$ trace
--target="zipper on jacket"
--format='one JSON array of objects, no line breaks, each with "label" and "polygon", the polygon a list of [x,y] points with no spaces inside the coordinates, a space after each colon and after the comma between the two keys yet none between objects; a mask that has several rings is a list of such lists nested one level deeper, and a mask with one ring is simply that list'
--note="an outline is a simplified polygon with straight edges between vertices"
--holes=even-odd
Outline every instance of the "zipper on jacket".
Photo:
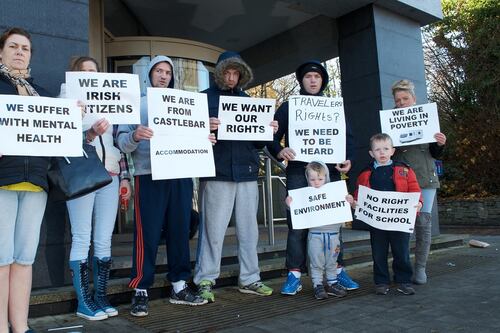
[{"label": "zipper on jacket", "polygon": [[24,181],[28,181],[28,166],[29,162],[28,161],[28,157],[25,157],[24,160]]}]

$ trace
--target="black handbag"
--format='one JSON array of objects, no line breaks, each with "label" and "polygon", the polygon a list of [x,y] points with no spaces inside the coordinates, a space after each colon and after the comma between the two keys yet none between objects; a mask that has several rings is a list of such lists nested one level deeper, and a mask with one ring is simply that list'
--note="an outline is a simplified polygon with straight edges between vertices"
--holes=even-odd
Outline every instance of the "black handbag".
[{"label": "black handbag", "polygon": [[49,189],[49,197],[53,200],[61,200],[66,201],[80,197],[99,189],[107,185],[113,181],[111,177],[98,156],[94,146],[87,144],[83,144],[83,156],[79,157],[53,157],[48,171]]}]

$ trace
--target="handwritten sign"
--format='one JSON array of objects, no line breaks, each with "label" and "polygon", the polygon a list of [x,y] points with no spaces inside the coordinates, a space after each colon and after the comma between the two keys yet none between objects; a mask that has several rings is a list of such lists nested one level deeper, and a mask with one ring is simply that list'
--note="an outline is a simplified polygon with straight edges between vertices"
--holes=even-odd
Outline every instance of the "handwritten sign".
[{"label": "handwritten sign", "polygon": [[350,205],[346,202],[345,198],[348,193],[345,181],[342,180],[325,184],[319,188],[307,187],[289,191],[289,194],[292,199],[290,211],[293,229],[304,229],[333,224],[343,223],[348,221],[352,221],[352,215]]},{"label": "handwritten sign", "polygon": [[320,160],[326,163],[340,163],[345,161],[346,153],[346,129],[343,102],[342,98],[331,98],[316,96],[294,96],[289,99],[289,146],[296,152],[295,160],[310,162],[316,160]]},{"label": "handwritten sign", "polygon": [[273,129],[270,125],[273,119],[276,103],[274,99],[254,98],[226,96],[220,96],[218,117],[221,123],[219,127],[217,138],[221,140],[260,141],[273,141]]},{"label": "handwritten sign", "polygon": [[417,105],[411,107],[387,110],[381,110],[380,113],[381,128],[383,133],[387,133],[392,139],[394,146],[402,146],[427,143],[432,142],[436,142],[434,135],[440,131],[439,121],[436,102],[427,104]]},{"label": "handwritten sign", "polygon": [[118,73],[76,72],[66,72],[66,83],[67,97],[80,100],[86,104],[86,114],[83,120],[84,125],[91,125],[99,119],[105,118],[112,124],[140,124],[140,92],[138,76],[134,74]]},{"label": "handwritten sign", "polygon": [[76,100],[43,97],[8,95],[0,95],[0,153],[4,155],[49,156],[82,156],[82,128],[81,111]]},{"label": "handwritten sign", "polygon": [[215,176],[215,166],[213,156],[212,146],[208,138],[210,132],[209,127],[208,107],[206,94],[166,88],[148,88],[147,92],[148,108],[148,126],[153,130],[154,135],[150,142],[151,163],[153,180],[166,179]]},{"label": "handwritten sign", "polygon": [[359,186],[357,206],[355,212],[355,217],[375,228],[383,230],[394,231],[400,231],[409,233],[413,233],[417,210],[416,206],[419,204],[420,192],[413,193],[385,191],[377,191],[364,186]]}]

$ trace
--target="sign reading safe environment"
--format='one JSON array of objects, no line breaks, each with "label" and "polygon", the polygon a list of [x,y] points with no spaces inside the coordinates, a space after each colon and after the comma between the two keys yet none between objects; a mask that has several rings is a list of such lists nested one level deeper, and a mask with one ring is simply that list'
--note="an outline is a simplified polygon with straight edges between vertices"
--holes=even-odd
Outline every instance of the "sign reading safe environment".
[{"label": "sign reading safe environment", "polygon": [[303,229],[347,222],[352,220],[351,206],[344,200],[348,193],[345,180],[325,184],[319,188],[307,187],[289,191],[292,201],[290,207],[291,216],[293,229]]},{"label": "sign reading safe environment", "polygon": [[275,104],[276,103],[274,99],[240,97],[226,96],[220,96],[218,114],[218,118],[221,122],[219,126],[217,137],[218,140],[262,141],[273,141],[273,129],[270,125],[274,118]]},{"label": "sign reading safe environment", "polygon": [[76,72],[66,72],[66,85],[67,97],[80,100],[86,104],[86,114],[83,120],[84,127],[87,127],[99,119],[105,118],[112,124],[140,124],[140,89],[138,76],[134,74],[118,73]]},{"label": "sign reading safe environment", "polygon": [[403,192],[381,191],[374,190],[364,186],[359,186],[357,205],[355,211],[355,217],[375,228],[383,230],[394,231],[400,231],[409,233],[413,233],[417,210],[416,206],[419,204],[420,192],[411,193]]},{"label": "sign reading safe environment", "polygon": [[380,110],[381,129],[383,133],[387,133],[392,139],[394,146],[402,146],[427,143],[432,142],[436,142],[434,135],[440,131],[439,121],[436,102],[427,104],[415,105],[410,107],[387,110]]},{"label": "sign reading safe environment", "polygon": [[81,110],[77,105],[76,100],[43,97],[8,95],[0,95],[0,154],[7,155],[46,156],[82,156],[82,129]]},{"label": "sign reading safe environment", "polygon": [[346,151],[346,133],[345,118],[342,98],[331,98],[316,96],[292,96],[289,100],[289,146],[296,152],[295,160],[310,162],[316,160],[320,160],[326,163],[340,163],[345,161]]},{"label": "sign reading safe environment", "polygon": [[207,139],[210,133],[208,112],[207,95],[198,93],[166,88],[147,88],[148,110],[148,126],[153,130],[154,134],[150,142],[151,163],[153,180],[166,179],[200,177],[208,177],[215,176],[215,167],[211,142]]}]

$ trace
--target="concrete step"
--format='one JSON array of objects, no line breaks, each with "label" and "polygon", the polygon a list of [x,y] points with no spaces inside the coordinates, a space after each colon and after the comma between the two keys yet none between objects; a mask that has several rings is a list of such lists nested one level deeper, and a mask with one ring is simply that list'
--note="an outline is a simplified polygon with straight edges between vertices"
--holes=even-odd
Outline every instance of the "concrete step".
[{"label": "concrete step", "polygon": [[[47,288],[33,291],[31,295],[30,310],[30,316],[35,317],[72,312],[76,309],[76,297],[72,286],[66,286],[57,288]],[[284,253],[286,245],[280,244],[273,247],[265,245],[259,248],[261,255],[267,258],[260,258],[259,263],[263,280],[286,275]],[[345,262],[351,269],[355,269],[356,264],[365,264],[371,262],[371,250],[365,234],[354,232],[359,239],[352,241],[361,243],[353,246],[347,242],[344,254]],[[131,291],[128,287],[129,277],[110,279],[108,291],[109,297],[112,304],[125,304],[130,302]],[[431,250],[436,250],[450,247],[463,246],[467,235],[441,235],[433,237]],[[238,263],[222,264],[220,277],[217,281],[217,287],[237,284],[239,268]],[[149,292],[150,299],[168,297],[170,284],[165,277],[165,273],[157,273],[154,283]],[[414,249],[414,242],[411,242],[411,248]]]}]

